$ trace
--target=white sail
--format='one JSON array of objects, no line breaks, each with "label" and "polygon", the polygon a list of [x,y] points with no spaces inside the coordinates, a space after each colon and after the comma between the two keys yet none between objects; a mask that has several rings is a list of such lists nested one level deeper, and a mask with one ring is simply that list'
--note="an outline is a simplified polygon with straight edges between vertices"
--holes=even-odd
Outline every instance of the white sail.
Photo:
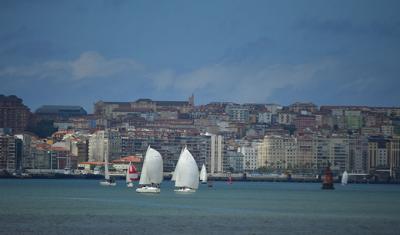
[{"label": "white sail", "polygon": [[176,165],[175,168],[174,172],[172,172],[172,176],[171,181],[175,181],[176,179],[176,174],[178,167],[180,163],[181,157],[182,159],[182,154],[184,150],[185,149],[182,149]]},{"label": "white sail", "polygon": [[341,180],[342,185],[346,185],[348,182],[348,175],[347,171],[344,171],[342,177],[342,182]]},{"label": "white sail", "polygon": [[108,154],[105,154],[104,159],[105,176],[105,180],[110,180],[109,170],[108,165]]},{"label": "white sail", "polygon": [[200,181],[202,181],[202,183],[206,183],[207,181],[207,173],[206,169],[205,164],[203,164],[200,172]]},{"label": "white sail", "polygon": [[182,152],[176,168],[175,171],[176,178],[175,179],[175,187],[185,187],[193,189],[197,189],[198,188],[199,180],[199,173],[197,164],[190,152],[189,152],[186,147]]},{"label": "white sail", "polygon": [[161,156],[159,152],[149,147],[146,153],[142,168],[142,170],[139,183],[140,185],[159,184],[162,182],[163,178],[163,161]]}]

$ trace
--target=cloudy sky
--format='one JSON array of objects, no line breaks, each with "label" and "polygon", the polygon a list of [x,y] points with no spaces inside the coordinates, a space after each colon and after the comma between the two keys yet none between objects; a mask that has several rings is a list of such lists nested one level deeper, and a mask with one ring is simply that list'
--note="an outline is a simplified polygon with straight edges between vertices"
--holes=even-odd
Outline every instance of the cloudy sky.
[{"label": "cloudy sky", "polygon": [[133,101],[139,98],[150,98],[156,100],[185,100],[194,92],[196,105],[214,101],[255,102],[273,102],[286,105],[296,101],[311,101],[317,104],[339,104],[400,106],[400,1],[352,0],[333,1],[309,0],[278,1],[260,0],[157,1],[89,0],[43,1],[1,0],[0,5],[0,94],[19,96],[33,110],[44,104],[58,104],[81,105],[91,112],[94,102],[99,100],[114,101]]}]

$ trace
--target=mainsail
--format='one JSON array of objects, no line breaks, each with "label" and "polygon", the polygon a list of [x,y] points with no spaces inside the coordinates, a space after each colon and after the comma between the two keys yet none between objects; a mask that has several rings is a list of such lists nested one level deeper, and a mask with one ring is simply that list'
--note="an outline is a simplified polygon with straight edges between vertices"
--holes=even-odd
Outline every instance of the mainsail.
[{"label": "mainsail", "polygon": [[185,147],[180,156],[180,158],[174,172],[175,178],[175,187],[185,187],[193,189],[197,189],[198,188],[199,180],[199,173],[197,164],[192,155],[187,149],[186,147]]},{"label": "mainsail", "polygon": [[200,181],[202,181],[202,183],[206,183],[207,181],[207,173],[206,169],[205,164],[203,164],[200,172]]},{"label": "mainsail", "polygon": [[163,161],[160,153],[154,149],[153,149],[149,147],[146,153],[145,158],[143,164],[142,170],[139,183],[140,185],[159,184],[162,182],[163,178]]},{"label": "mainsail", "polygon": [[342,185],[346,185],[348,182],[348,175],[347,171],[344,171],[342,177],[342,182],[341,180]]}]

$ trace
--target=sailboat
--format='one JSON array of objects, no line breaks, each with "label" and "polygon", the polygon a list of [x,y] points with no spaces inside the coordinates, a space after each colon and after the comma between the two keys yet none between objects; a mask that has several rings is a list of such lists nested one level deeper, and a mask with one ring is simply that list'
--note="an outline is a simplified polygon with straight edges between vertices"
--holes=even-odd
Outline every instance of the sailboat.
[{"label": "sailboat", "polygon": [[200,180],[202,184],[206,184],[207,182],[207,173],[206,169],[205,164],[203,164],[200,172]]},{"label": "sailboat", "polygon": [[174,172],[175,180],[175,185],[176,189],[173,191],[180,192],[195,192],[198,187],[199,181],[199,173],[197,164],[192,155],[187,149],[186,146],[181,153],[177,164]]},{"label": "sailboat", "polygon": [[227,184],[232,184],[232,176],[229,175],[228,179]]},{"label": "sailboat", "polygon": [[137,180],[138,178],[138,174],[135,166],[130,163],[132,162],[130,162],[128,167],[127,170],[126,175],[126,179],[127,187],[133,187],[133,181]]},{"label": "sailboat", "polygon": [[342,175],[342,180],[341,181],[342,185],[347,185],[348,181],[348,175],[347,171],[344,171]]},{"label": "sailboat", "polygon": [[146,153],[141,173],[139,184],[139,188],[136,189],[136,192],[141,193],[160,193],[160,188],[159,186],[163,179],[163,161],[160,153],[154,149],[149,146]]},{"label": "sailboat", "polygon": [[116,186],[116,183],[114,179],[112,178],[110,178],[108,164],[108,155],[106,154],[104,158],[105,175],[105,179],[99,183],[101,184],[99,185],[106,186]]}]

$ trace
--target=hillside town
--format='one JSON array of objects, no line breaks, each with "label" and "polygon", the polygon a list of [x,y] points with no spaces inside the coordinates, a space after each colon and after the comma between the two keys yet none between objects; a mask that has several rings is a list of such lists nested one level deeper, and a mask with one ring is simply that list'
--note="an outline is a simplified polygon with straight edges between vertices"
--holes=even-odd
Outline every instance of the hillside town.
[{"label": "hillside town", "polygon": [[195,96],[190,96],[187,101],[157,101],[150,99],[140,99],[128,102],[96,101],[91,115],[82,106],[44,105],[32,112],[19,97],[0,95],[0,175],[15,174],[53,173],[76,174],[100,174],[106,156],[116,174],[123,172],[131,161],[139,170],[148,145],[160,152],[163,159],[165,173],[173,172],[182,148],[186,146],[191,151],[199,167],[204,163],[209,174],[216,177],[228,174],[265,175],[276,175],[312,177],[318,176],[325,167],[329,166],[337,176],[345,171],[368,180],[389,182],[400,180],[400,107],[336,106],[318,105],[308,102],[299,102],[286,106],[270,103],[250,103],[240,104],[229,102],[214,102],[203,105],[195,105]]}]

